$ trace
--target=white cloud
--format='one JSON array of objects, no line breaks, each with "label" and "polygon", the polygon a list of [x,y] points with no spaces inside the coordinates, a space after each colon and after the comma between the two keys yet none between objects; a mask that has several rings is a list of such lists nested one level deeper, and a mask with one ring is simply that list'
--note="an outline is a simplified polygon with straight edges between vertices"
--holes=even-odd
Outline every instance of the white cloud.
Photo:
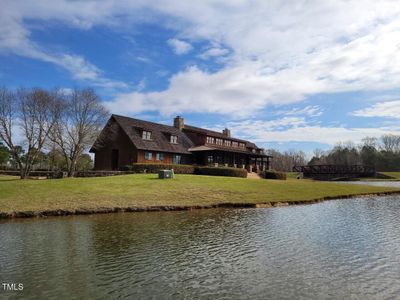
[{"label": "white cloud", "polygon": [[[14,1],[5,1],[2,7],[8,7],[0,12],[0,53],[5,54],[13,54],[27,57],[51,63],[62,68],[70,73],[74,79],[89,81],[92,85],[110,89],[121,88],[128,88],[125,83],[109,79],[104,76],[99,68],[89,62],[83,56],[72,54],[51,52],[30,39],[30,32],[24,24],[24,18],[43,19],[49,19],[58,18],[53,13],[64,6],[62,2],[57,5],[47,7],[44,3],[39,1],[34,3],[30,2],[23,3]],[[73,19],[72,25],[82,28],[88,28],[89,24],[83,20]],[[37,9],[43,5],[43,15],[38,14]],[[65,11],[60,14],[61,19],[67,15]],[[36,8],[34,4],[38,4]]]},{"label": "white cloud", "polygon": [[175,54],[180,55],[185,54],[192,50],[193,49],[192,45],[187,42],[174,38],[173,39],[169,39],[167,42],[168,44],[172,49],[175,53]]},{"label": "white cloud", "polygon": [[342,126],[323,126],[309,122],[300,117],[287,118],[267,121],[259,120],[251,120],[240,122],[229,122],[229,127],[235,135],[250,139],[258,143],[283,142],[312,142],[333,145],[339,142],[350,141],[357,143],[363,138],[367,136],[372,137],[379,137],[385,134],[400,134],[400,126],[378,128],[364,127],[349,128]]},{"label": "white cloud", "polygon": [[352,115],[362,117],[382,117],[389,118],[400,119],[400,100],[396,100],[394,101],[390,101],[377,103],[373,105],[370,107],[358,110],[352,113]]},{"label": "white cloud", "polygon": [[[95,78],[99,85],[124,85],[107,80],[100,70],[79,56],[71,55],[75,60],[75,68],[68,69],[68,64],[63,59],[63,54],[48,53],[30,40],[30,33],[24,22],[28,20],[57,21],[83,30],[100,25],[116,28],[130,28],[137,22],[143,21],[156,23],[176,32],[176,36],[189,41],[205,41],[215,47],[207,56],[219,54],[225,49],[230,49],[222,68],[212,72],[194,65],[171,76],[168,88],[163,91],[149,93],[143,92],[119,93],[109,107],[114,111],[120,111],[123,106],[130,112],[159,111],[165,114],[177,112],[214,112],[224,114],[252,115],[267,106],[299,102],[313,94],[368,90],[382,91],[398,87],[400,80],[400,53],[399,49],[400,31],[400,3],[396,1],[355,0],[343,1],[321,1],[317,0],[292,2],[255,0],[249,5],[247,1],[189,1],[171,0],[167,2],[138,0],[132,1],[59,1],[6,1],[3,6],[8,8],[0,13],[0,51],[8,51],[47,61],[61,58],[60,66],[68,70],[78,78]],[[169,42],[178,54],[190,51],[192,46],[182,40],[172,38]]]},{"label": "white cloud", "polygon": [[[275,78],[259,76],[253,71],[258,67],[255,65],[248,65],[235,68],[231,68],[215,73],[209,73],[201,70],[194,66],[174,75],[170,80],[169,88],[165,91],[144,93],[139,94],[135,92],[126,94],[121,94],[117,95],[114,101],[108,104],[110,109],[115,112],[136,113],[140,113],[146,111],[158,111],[164,114],[171,114],[184,111],[189,112],[209,112],[225,114],[229,114],[236,117],[245,116],[253,112],[261,109],[267,104],[274,104],[291,103],[297,100],[293,98],[291,94],[284,90],[273,89]],[[307,83],[296,82],[292,84],[292,90],[302,90]]]},{"label": "white cloud", "polygon": [[313,105],[309,105],[307,106],[302,108],[298,107],[295,107],[289,110],[283,111],[276,111],[275,114],[278,115],[284,115],[288,116],[299,115],[305,115],[311,117],[317,117],[322,115],[323,111],[323,110],[320,106],[316,105],[312,106]]},{"label": "white cloud", "polygon": [[229,52],[229,50],[224,48],[214,47],[203,52],[199,57],[205,60],[206,60],[212,57],[218,57],[227,55]]},{"label": "white cloud", "polygon": [[[206,1],[195,4],[191,2],[180,5],[161,6],[156,9],[182,21],[173,23],[182,36],[192,40],[202,39],[232,50],[220,71],[212,72],[193,66],[172,76],[168,89],[158,93],[142,93],[139,98],[148,103],[148,109],[165,113],[197,111],[230,114],[251,115],[271,104],[277,105],[299,102],[311,95],[321,93],[331,93],[367,90],[382,91],[398,87],[400,80],[400,51],[398,42],[400,38],[400,6],[391,1],[380,2],[370,1],[312,1],[289,4],[279,1],[273,1],[267,4],[263,1],[254,1],[251,6],[241,1],[235,1],[217,5]],[[140,105],[135,107],[138,98],[120,94],[116,99],[115,105],[110,104],[110,109],[119,108],[122,101],[135,113]]]}]

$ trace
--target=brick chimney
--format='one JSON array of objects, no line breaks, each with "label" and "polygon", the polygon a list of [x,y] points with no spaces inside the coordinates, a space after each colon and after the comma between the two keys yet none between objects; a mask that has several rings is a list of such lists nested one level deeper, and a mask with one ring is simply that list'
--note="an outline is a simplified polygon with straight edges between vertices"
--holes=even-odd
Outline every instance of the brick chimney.
[{"label": "brick chimney", "polygon": [[173,126],[178,129],[181,130],[184,128],[184,118],[180,117],[181,116],[176,116],[174,119]]},{"label": "brick chimney", "polygon": [[227,137],[231,137],[231,133],[229,129],[227,128],[225,128],[222,132],[222,134],[226,136]]}]

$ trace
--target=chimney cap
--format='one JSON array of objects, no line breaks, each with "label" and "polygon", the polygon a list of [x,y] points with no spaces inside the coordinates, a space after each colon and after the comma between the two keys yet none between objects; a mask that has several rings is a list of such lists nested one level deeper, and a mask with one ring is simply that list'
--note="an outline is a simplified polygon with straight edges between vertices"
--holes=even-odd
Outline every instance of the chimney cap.
[{"label": "chimney cap", "polygon": [[229,129],[227,128],[225,128],[222,132],[225,136],[230,137],[231,137],[231,133]]},{"label": "chimney cap", "polygon": [[184,118],[178,115],[174,118],[173,122],[174,126],[174,127],[179,128],[177,129],[182,130],[184,127]]}]

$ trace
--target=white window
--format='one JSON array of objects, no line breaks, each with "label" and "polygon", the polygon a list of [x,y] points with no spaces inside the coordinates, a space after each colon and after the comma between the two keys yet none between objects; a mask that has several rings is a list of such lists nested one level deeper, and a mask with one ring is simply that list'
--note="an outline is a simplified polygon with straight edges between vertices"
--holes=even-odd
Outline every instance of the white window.
[{"label": "white window", "polygon": [[156,153],[156,160],[159,161],[163,161],[164,159],[164,153]]},{"label": "white window", "polygon": [[223,145],[223,140],[218,138],[216,140],[216,144],[219,145]]},{"label": "white window", "polygon": [[207,135],[206,142],[209,144],[214,144],[215,140],[213,137],[208,137]]},{"label": "white window", "polygon": [[245,144],[243,143],[241,143],[239,144],[240,148],[245,148]]},{"label": "white window", "polygon": [[180,164],[181,162],[181,155],[173,155],[173,164]]},{"label": "white window", "polygon": [[145,140],[151,140],[151,132],[149,131],[145,131],[145,129],[142,133],[142,139]]},{"label": "white window", "polygon": [[177,140],[178,142],[178,137],[174,135],[171,135],[170,138],[170,143],[177,144],[178,143]]},{"label": "white window", "polygon": [[230,147],[231,145],[231,141],[227,140],[225,140],[224,143],[225,146]]},{"label": "white window", "polygon": [[150,152],[145,152],[145,153],[144,157],[145,155],[145,160],[152,160],[152,153]]},{"label": "white window", "polygon": [[234,147],[238,147],[238,142],[232,142],[232,146]]}]

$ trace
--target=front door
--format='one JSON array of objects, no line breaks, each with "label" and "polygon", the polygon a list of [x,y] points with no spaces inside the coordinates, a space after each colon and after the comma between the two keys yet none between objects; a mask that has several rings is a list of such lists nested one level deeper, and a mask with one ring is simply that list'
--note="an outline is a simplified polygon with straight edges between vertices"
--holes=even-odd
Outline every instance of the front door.
[{"label": "front door", "polygon": [[118,170],[119,166],[119,150],[117,149],[113,149],[112,152],[111,158],[111,162],[112,170]]}]

